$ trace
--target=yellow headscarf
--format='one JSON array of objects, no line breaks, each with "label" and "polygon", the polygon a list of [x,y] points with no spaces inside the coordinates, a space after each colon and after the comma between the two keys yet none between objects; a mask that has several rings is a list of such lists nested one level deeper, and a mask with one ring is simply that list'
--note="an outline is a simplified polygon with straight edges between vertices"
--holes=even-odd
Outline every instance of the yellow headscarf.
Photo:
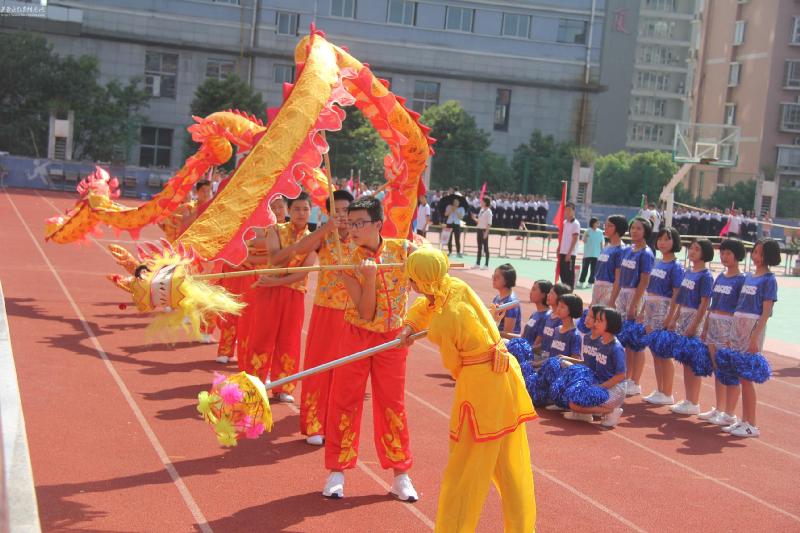
[{"label": "yellow headscarf", "polygon": [[451,285],[451,278],[448,273],[449,267],[449,261],[447,257],[442,251],[428,247],[423,247],[408,256],[405,267],[406,273],[416,284],[421,292],[433,296],[433,306],[437,313],[441,313],[445,301]]}]

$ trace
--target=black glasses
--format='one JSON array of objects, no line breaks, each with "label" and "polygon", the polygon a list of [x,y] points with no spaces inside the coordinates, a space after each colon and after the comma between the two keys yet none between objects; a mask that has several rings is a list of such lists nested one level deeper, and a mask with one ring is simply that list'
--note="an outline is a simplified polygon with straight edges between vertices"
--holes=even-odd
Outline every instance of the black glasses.
[{"label": "black glasses", "polygon": [[361,220],[353,222],[348,221],[348,224],[347,222],[349,228],[361,230],[366,224],[373,223],[376,221],[370,220]]}]

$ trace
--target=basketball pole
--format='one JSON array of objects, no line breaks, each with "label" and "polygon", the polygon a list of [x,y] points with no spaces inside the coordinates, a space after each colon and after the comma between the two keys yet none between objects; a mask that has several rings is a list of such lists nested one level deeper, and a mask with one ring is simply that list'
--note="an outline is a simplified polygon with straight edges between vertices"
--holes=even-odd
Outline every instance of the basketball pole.
[{"label": "basketball pole", "polygon": [[694,163],[683,163],[680,168],[662,190],[658,199],[666,204],[664,212],[665,216],[665,227],[669,227],[672,226],[673,211],[674,205],[674,189],[688,174],[691,169],[694,165]]}]

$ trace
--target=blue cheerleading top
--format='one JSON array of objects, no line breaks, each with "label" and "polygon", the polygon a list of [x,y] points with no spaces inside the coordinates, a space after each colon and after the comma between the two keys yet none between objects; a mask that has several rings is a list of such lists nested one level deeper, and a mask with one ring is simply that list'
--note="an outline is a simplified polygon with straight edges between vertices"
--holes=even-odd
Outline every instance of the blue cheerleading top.
[{"label": "blue cheerleading top", "polygon": [[704,269],[696,273],[690,270],[685,272],[677,300],[677,304],[683,307],[698,309],[702,298],[712,296],[712,292],[714,281],[712,276],[708,269]]},{"label": "blue cheerleading top", "polygon": [[656,263],[652,270],[647,289],[647,293],[658,296],[662,296],[667,298],[671,298],[673,293],[673,289],[679,288],[684,276],[684,269],[674,258],[672,261],[666,262],[661,260]]},{"label": "blue cheerleading top", "polygon": [[549,354],[551,357],[561,355],[578,358],[580,356],[581,348],[581,342],[580,335],[575,327],[563,333],[560,331],[561,327],[555,329],[550,345]]},{"label": "blue cheerleading top", "polygon": [[748,313],[757,315],[761,315],[763,311],[763,302],[766,300],[777,301],[777,284],[775,276],[771,271],[767,273],[757,277],[750,273],[747,274],[742,288],[736,308],[736,312]]},{"label": "blue cheerleading top", "polygon": [[583,310],[581,317],[576,321],[576,328],[581,336],[590,333],[591,329],[585,324],[586,318],[591,310],[588,308]]},{"label": "blue cheerleading top", "polygon": [[551,312],[547,317],[543,326],[541,335],[542,337],[541,349],[544,356],[549,356],[551,343],[556,330],[561,326],[562,322],[560,318],[554,317]]},{"label": "blue cheerleading top", "polygon": [[[505,318],[510,318],[515,319],[513,333],[519,334],[521,330],[521,309],[519,305],[506,309],[504,319],[500,320],[498,326],[498,330],[503,333],[504,329]],[[517,297],[513,292],[508,296],[502,299],[498,296],[495,296],[493,300],[493,304],[500,305],[512,302],[519,302]]]},{"label": "blue cheerleading top", "polygon": [[709,309],[711,311],[719,311],[731,314],[735,312],[740,297],[740,293],[745,280],[745,275],[740,273],[734,276],[726,277],[724,272],[718,275],[713,286],[711,303]]},{"label": "blue cheerleading top", "polygon": [[625,350],[621,343],[615,338],[610,343],[606,344],[602,342],[602,336],[594,339],[588,334],[584,339],[582,350],[582,356],[585,363],[593,372],[601,384],[607,381],[616,375],[626,373],[626,361]]},{"label": "blue cheerleading top", "polygon": [[534,311],[523,329],[522,337],[524,338],[533,346],[536,338],[541,335],[546,321],[550,315],[550,310],[546,310],[544,311]]},{"label": "blue cheerleading top", "polygon": [[654,255],[650,248],[646,246],[639,250],[634,250],[633,246],[626,248],[623,254],[621,263],[620,284],[620,288],[636,288],[639,283],[641,274],[647,274],[651,273],[655,259]]},{"label": "blue cheerleading top", "polygon": [[615,246],[611,245],[603,249],[597,260],[595,280],[607,282],[613,284],[615,280],[615,270],[620,267],[623,253],[626,247],[622,246]]}]

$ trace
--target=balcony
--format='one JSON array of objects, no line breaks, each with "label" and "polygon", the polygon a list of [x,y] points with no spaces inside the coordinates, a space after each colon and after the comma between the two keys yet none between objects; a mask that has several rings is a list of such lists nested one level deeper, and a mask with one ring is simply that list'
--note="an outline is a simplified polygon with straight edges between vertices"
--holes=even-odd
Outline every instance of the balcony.
[{"label": "balcony", "polygon": [[778,151],[776,166],[779,172],[783,174],[795,174],[800,175],[800,146],[786,145],[777,145]]}]

